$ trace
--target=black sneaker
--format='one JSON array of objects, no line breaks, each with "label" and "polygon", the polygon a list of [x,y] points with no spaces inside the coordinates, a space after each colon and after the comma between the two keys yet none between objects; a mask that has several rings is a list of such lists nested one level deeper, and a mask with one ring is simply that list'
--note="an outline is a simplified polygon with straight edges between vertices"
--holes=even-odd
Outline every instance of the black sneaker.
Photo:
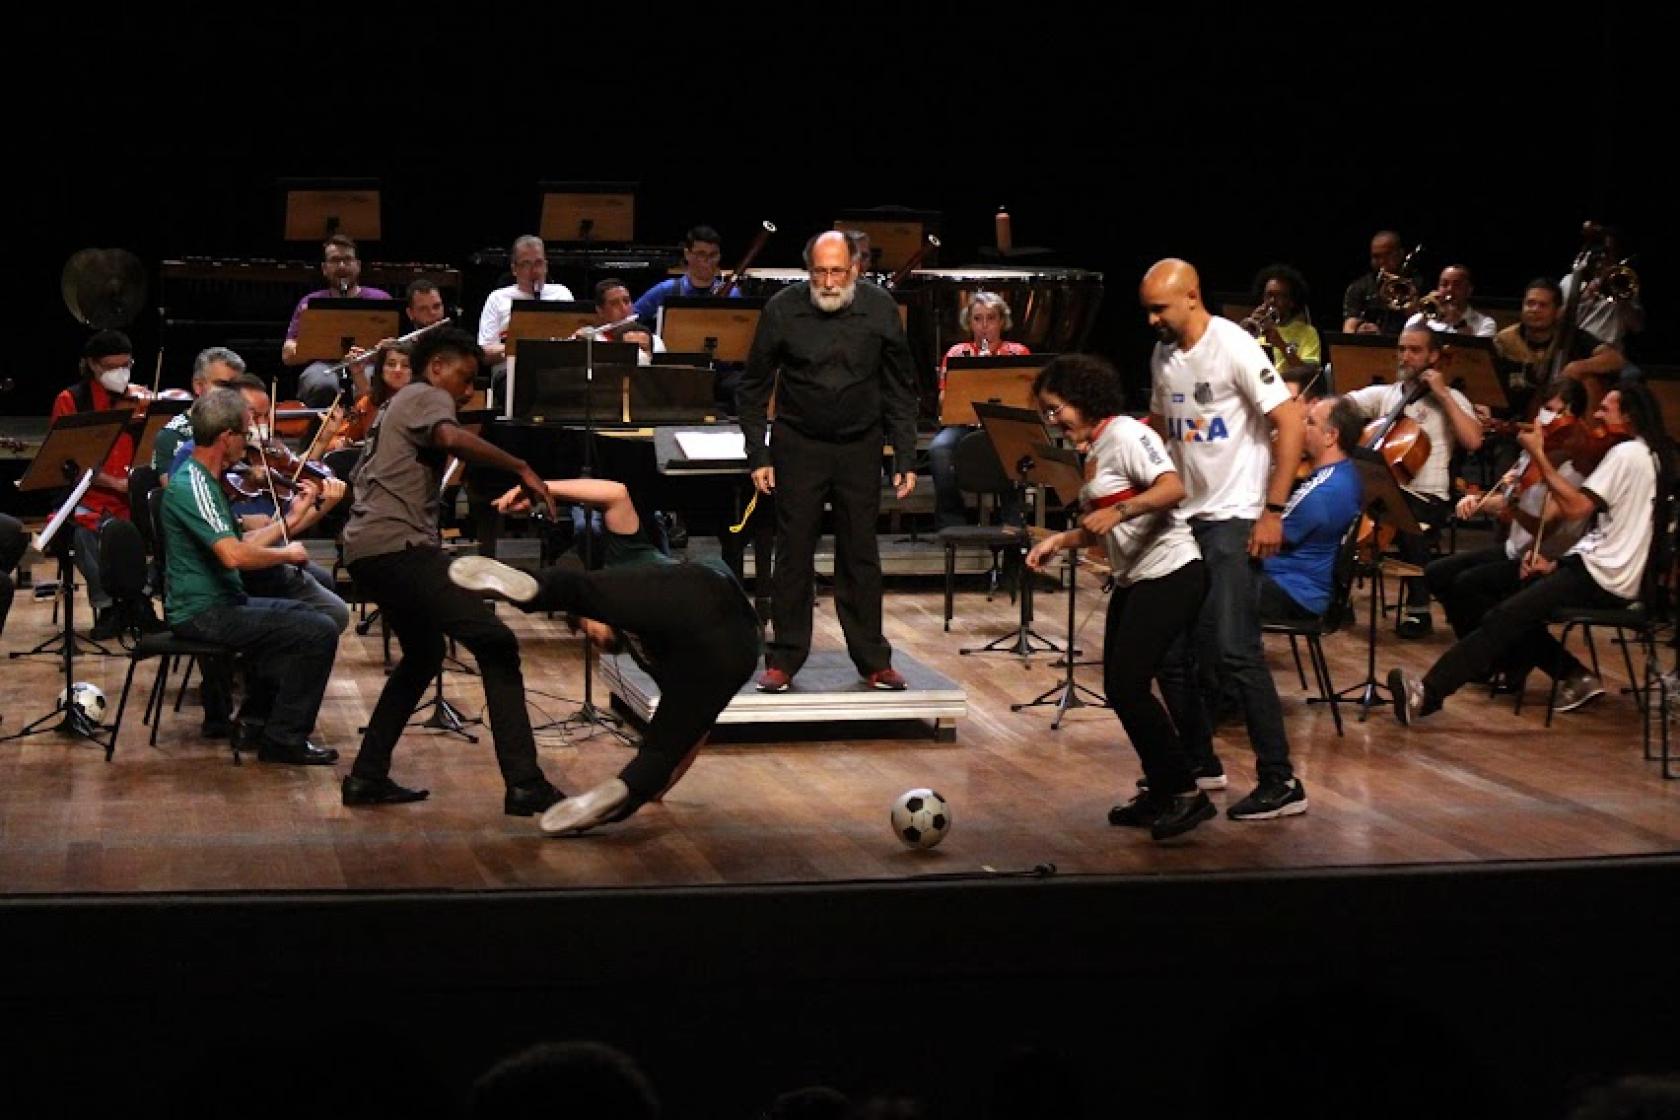
[{"label": "black sneaker", "polygon": [[1161,842],[1189,832],[1203,822],[1216,817],[1217,811],[1205,792],[1199,789],[1193,792],[1182,794],[1171,798],[1170,806],[1163,810],[1151,824],[1151,834],[1154,841]]},{"label": "black sneaker", "polygon": [[106,607],[97,611],[95,622],[88,632],[88,637],[92,640],[99,641],[116,639],[121,633],[121,627],[117,612],[114,607]]},{"label": "black sneaker", "polygon": [[[1211,764],[1204,764],[1200,767],[1192,768],[1191,773],[1198,789],[1205,791],[1218,791],[1228,788],[1228,779],[1219,761],[1215,759]],[[1144,792],[1149,788],[1147,777],[1139,777],[1136,782],[1137,789]]]},{"label": "black sneaker", "polygon": [[352,774],[343,779],[341,790],[342,803],[346,806],[362,806],[410,803],[425,800],[429,795],[429,790],[405,788],[387,777],[373,779],[359,777]]},{"label": "black sneaker", "polygon": [[1426,610],[1418,611],[1407,610],[1398,621],[1396,629],[1398,636],[1403,639],[1414,640],[1429,636],[1433,631],[1432,617]]},{"label": "black sneaker", "polygon": [[1108,824],[1118,827],[1151,828],[1163,814],[1172,808],[1174,799],[1170,796],[1158,797],[1145,790],[1125,804],[1112,807],[1108,813]]},{"label": "black sneaker", "polygon": [[1403,669],[1395,668],[1390,671],[1387,682],[1392,698],[1396,718],[1402,725],[1409,726],[1419,719],[1440,709],[1440,703],[1431,699],[1422,681]]},{"label": "black sneaker", "polygon": [[1244,799],[1227,810],[1228,818],[1241,821],[1274,819],[1286,816],[1302,814],[1307,811],[1308,803],[1304,788],[1299,779],[1293,778],[1285,782],[1264,781]]},{"label": "black sneaker", "polygon": [[566,795],[545,779],[540,778],[507,788],[504,799],[504,811],[506,815],[526,817],[542,813],[555,804],[565,799]]}]

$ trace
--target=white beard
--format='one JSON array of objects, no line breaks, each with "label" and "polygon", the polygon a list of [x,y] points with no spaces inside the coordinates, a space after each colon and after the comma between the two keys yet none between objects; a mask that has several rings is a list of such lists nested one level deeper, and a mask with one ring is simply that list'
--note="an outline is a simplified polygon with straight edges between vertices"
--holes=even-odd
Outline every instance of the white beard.
[{"label": "white beard", "polygon": [[829,313],[836,312],[850,306],[854,301],[857,283],[855,278],[837,290],[826,290],[815,285],[811,286],[810,291],[813,304],[822,311]]}]

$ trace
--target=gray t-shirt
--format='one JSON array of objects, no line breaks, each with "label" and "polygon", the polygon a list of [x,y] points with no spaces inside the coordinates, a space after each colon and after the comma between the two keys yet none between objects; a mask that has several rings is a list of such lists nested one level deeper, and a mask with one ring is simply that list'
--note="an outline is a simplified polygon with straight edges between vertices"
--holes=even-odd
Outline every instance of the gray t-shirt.
[{"label": "gray t-shirt", "polygon": [[455,401],[443,390],[421,380],[404,387],[384,407],[370,432],[364,453],[350,479],[355,495],[343,538],[346,563],[416,547],[439,547],[440,485],[445,456],[432,447],[432,434],[438,423],[456,420]]}]

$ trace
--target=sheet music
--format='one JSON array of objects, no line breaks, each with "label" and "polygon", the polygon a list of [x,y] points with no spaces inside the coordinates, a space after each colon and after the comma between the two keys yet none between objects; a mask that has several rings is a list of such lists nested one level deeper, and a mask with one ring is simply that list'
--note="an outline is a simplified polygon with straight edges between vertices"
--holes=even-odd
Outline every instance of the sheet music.
[{"label": "sheet music", "polygon": [[88,469],[74,489],[49,522],[33,540],[32,544],[36,551],[43,554],[65,521],[71,517],[77,505],[93,483],[95,475],[94,469]]},{"label": "sheet music", "polygon": [[687,459],[703,461],[742,460],[747,459],[743,432],[738,431],[712,432],[700,431],[679,431],[673,436]]}]

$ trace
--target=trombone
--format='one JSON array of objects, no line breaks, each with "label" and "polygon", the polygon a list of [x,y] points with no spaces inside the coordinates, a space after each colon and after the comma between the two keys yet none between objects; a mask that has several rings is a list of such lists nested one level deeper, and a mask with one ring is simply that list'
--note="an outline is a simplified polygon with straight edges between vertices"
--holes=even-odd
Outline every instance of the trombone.
[{"label": "trombone", "polygon": [[1403,260],[1397,273],[1382,270],[1378,271],[1378,299],[1389,311],[1402,311],[1411,307],[1418,302],[1418,284],[1406,275],[1412,263],[1424,249],[1423,243],[1419,243]]}]

